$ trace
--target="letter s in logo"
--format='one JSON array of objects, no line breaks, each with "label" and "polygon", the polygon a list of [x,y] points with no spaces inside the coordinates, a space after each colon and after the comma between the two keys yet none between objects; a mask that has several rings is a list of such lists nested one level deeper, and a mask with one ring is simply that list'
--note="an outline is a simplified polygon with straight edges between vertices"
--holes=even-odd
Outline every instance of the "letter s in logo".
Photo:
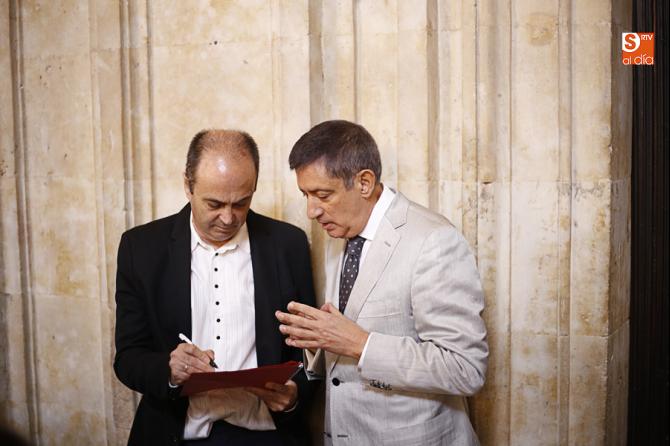
[{"label": "letter s in logo", "polygon": [[622,51],[627,52],[634,52],[639,48],[640,44],[640,36],[636,33],[622,33]]}]

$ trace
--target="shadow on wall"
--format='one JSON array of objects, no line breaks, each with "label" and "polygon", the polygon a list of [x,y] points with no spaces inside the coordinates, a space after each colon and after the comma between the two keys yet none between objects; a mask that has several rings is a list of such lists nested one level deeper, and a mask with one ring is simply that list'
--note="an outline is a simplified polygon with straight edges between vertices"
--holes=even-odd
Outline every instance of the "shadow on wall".
[{"label": "shadow on wall", "polygon": [[[9,359],[9,347],[6,333],[7,325],[7,303],[8,297],[4,293],[0,293],[0,428],[3,423],[8,423],[7,409],[10,397],[9,390],[9,371],[8,367]],[[0,253],[0,271],[4,271],[4,265],[2,261],[2,256]],[[4,437],[0,437],[0,444],[5,444]]]},{"label": "shadow on wall", "polygon": [[[0,427],[2,434],[0,437],[0,444],[6,444],[5,439],[4,432],[6,432],[4,425],[8,420],[7,412],[8,402],[10,397],[9,390],[9,343],[7,334],[8,324],[8,305],[9,295],[5,293],[6,285],[5,275],[6,271],[4,254],[5,250],[3,246],[0,246],[0,284]],[[0,219],[0,234],[4,234],[3,221],[5,219]],[[0,194],[0,210],[4,209],[2,201],[2,194]]]},{"label": "shadow on wall", "polygon": [[5,426],[0,425],[0,444],[4,446],[29,446],[30,444],[24,439],[13,432],[4,427]]}]

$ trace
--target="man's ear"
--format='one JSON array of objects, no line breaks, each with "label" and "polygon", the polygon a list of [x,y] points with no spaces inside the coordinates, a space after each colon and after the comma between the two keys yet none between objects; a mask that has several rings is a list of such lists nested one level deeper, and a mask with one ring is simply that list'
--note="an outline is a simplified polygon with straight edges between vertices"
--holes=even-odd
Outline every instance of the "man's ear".
[{"label": "man's ear", "polygon": [[189,181],[185,172],[183,174],[183,183],[184,189],[186,196],[189,201],[191,200],[192,194],[191,189],[190,191]]},{"label": "man's ear", "polygon": [[357,181],[360,192],[362,197],[367,199],[372,195],[376,182],[376,178],[375,173],[368,169],[360,171],[357,175]]}]

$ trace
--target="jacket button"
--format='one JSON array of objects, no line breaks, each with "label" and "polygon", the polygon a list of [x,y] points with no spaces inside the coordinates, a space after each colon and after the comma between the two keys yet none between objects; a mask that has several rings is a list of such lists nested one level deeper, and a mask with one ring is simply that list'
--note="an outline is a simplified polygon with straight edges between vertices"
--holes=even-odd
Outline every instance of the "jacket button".
[{"label": "jacket button", "polygon": [[332,384],[335,386],[339,386],[340,382],[341,381],[337,378],[333,378],[332,380]]}]

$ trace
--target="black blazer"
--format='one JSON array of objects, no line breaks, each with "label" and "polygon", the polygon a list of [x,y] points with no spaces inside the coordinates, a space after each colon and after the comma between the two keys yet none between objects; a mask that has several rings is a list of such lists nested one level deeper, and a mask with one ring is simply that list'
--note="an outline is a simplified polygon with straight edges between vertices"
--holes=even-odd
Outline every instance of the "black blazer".
[{"label": "black blazer", "polygon": [[[190,224],[190,205],[186,205],[179,213],[129,230],[122,235],[119,247],[116,290],[116,352],[114,367],[117,377],[127,386],[143,395],[135,416],[128,443],[142,445],[152,444],[161,445],[176,444],[182,439],[188,400],[169,387],[169,354],[179,344],[178,332],[191,337],[190,279],[191,273]],[[287,346],[278,328],[279,324],[274,315],[275,310],[285,310],[289,301],[294,300],[314,306],[314,294],[308,242],[303,231],[291,225],[249,211],[247,218],[255,293],[255,314],[257,359],[259,366],[303,359],[301,351]],[[313,390],[301,372],[295,379],[298,386],[299,409],[288,413],[271,413],[279,431],[289,444],[302,444],[307,437],[300,411],[307,406]]]}]

